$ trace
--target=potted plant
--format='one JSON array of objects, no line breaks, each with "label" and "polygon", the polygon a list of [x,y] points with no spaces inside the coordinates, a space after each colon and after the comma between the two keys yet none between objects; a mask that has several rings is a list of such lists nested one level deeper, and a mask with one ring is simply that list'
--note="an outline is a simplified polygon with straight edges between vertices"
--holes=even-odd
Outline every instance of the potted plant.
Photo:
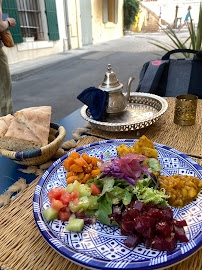
[{"label": "potted plant", "polygon": [[35,38],[34,35],[30,34],[25,34],[23,37],[23,41],[26,42],[33,42]]}]

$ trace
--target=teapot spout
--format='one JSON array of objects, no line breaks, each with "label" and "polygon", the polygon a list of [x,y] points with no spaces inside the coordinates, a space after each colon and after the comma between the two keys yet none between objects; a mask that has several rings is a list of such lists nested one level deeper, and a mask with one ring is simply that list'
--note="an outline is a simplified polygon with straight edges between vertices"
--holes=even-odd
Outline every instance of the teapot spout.
[{"label": "teapot spout", "polygon": [[131,85],[133,81],[135,78],[134,77],[130,77],[127,84],[126,91],[126,99],[128,100],[130,96],[130,91]]}]

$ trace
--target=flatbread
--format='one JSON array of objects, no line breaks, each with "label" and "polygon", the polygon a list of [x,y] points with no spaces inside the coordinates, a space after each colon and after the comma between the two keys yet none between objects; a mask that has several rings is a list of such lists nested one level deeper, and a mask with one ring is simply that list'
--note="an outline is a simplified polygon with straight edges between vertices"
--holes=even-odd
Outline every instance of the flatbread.
[{"label": "flatbread", "polygon": [[42,143],[43,147],[44,146],[48,144],[48,140],[50,128],[51,110],[51,106],[41,106],[39,107],[34,107],[26,108],[16,112],[15,115],[16,119],[20,122],[26,125],[35,135],[35,136],[39,138]]},{"label": "flatbread", "polygon": [[10,114],[7,115],[2,117],[0,117],[0,136],[1,138],[4,137],[4,136],[6,133],[8,129],[8,126],[9,128],[11,122],[14,117],[15,116],[13,116]]},{"label": "flatbread", "polygon": [[[7,126],[7,130],[3,137],[2,135],[0,141],[0,148],[15,151],[25,151],[35,149],[42,147],[42,143],[38,137],[36,137],[34,133],[22,123],[19,123],[15,117],[13,117],[11,121],[9,126]],[[5,123],[2,119],[1,121],[4,127],[5,127]]]}]

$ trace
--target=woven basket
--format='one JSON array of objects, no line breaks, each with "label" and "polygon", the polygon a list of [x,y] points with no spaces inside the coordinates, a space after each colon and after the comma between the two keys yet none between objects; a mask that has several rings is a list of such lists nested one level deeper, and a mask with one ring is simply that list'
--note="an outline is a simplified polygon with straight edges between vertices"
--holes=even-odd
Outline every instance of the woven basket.
[{"label": "woven basket", "polygon": [[38,165],[42,164],[46,162],[53,157],[56,152],[60,146],[65,137],[66,133],[66,131],[64,127],[54,123],[51,123],[50,126],[49,140],[49,144],[38,149],[27,151],[21,152],[17,152],[4,149],[0,149],[0,152],[2,155],[7,157],[22,165],[29,165],[27,166],[34,165]]}]

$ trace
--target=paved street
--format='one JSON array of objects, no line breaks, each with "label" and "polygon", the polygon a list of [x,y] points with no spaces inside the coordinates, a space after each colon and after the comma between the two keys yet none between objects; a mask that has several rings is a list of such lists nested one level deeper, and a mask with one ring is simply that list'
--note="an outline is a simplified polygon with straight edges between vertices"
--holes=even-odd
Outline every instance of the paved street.
[{"label": "paved street", "polygon": [[[82,106],[82,103],[77,99],[77,95],[84,89],[88,87],[94,86],[98,87],[102,83],[108,64],[112,64],[112,68],[120,82],[124,84],[124,92],[129,77],[133,75],[136,79],[132,86],[132,90],[137,88],[139,78],[139,74],[144,63],[157,57],[154,53],[164,54],[164,52],[159,52],[158,48],[148,42],[153,38],[169,43],[169,39],[162,33],[142,34],[129,35],[117,40],[110,41],[95,45],[87,46],[80,49],[69,51],[52,56],[24,62],[10,66],[13,84],[13,99],[14,111],[27,107],[33,106],[52,105],[52,120],[54,123],[72,112]],[[180,38],[186,38],[187,32],[179,32]]]}]

